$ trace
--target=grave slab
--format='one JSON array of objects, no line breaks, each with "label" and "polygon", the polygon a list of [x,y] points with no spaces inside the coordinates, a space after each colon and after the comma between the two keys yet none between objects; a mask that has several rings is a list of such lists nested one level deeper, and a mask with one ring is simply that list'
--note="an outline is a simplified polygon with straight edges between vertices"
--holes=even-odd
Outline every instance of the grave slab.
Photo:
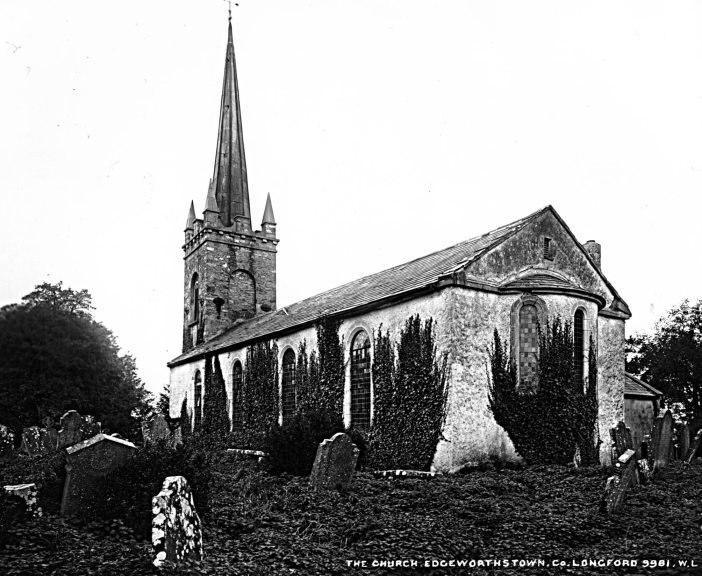
[{"label": "grave slab", "polygon": [[103,434],[98,435],[67,448],[66,465],[67,472],[61,505],[61,514],[84,517],[91,516],[102,503],[104,498],[104,478],[109,474],[124,464],[135,452],[136,446],[130,442]]}]

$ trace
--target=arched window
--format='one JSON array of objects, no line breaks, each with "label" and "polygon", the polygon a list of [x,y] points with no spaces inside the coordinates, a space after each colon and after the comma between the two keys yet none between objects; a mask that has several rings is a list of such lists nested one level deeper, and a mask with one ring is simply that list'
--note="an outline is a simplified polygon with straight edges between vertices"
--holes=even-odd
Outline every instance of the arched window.
[{"label": "arched window", "polygon": [[202,381],[199,369],[195,374],[194,383],[194,430],[201,430],[202,414]]},{"label": "arched window", "polygon": [[200,308],[199,285],[199,278],[197,273],[194,273],[191,281],[190,292],[190,322],[198,322],[200,315]]},{"label": "arched window", "polygon": [[584,384],[585,346],[585,315],[583,310],[579,308],[575,311],[573,325],[574,360],[574,370],[576,383],[582,388]]},{"label": "arched window", "polygon": [[237,431],[243,429],[243,400],[242,396],[243,382],[243,375],[241,362],[237,360],[234,364],[233,370],[232,389],[232,430]]},{"label": "arched window", "polygon": [[371,344],[366,331],[361,331],[353,338],[351,349],[351,426],[360,429],[365,429],[370,426],[371,418],[371,382],[370,378],[371,366],[370,350]]},{"label": "arched window", "polygon": [[519,315],[519,368],[520,384],[527,389],[533,389],[537,383],[538,354],[539,340],[539,323],[538,312],[536,306],[532,304],[525,304],[520,308]]},{"label": "arched window", "polygon": [[287,349],[283,356],[282,369],[282,407],[283,421],[291,417],[295,411],[295,367],[295,355],[292,349]]}]

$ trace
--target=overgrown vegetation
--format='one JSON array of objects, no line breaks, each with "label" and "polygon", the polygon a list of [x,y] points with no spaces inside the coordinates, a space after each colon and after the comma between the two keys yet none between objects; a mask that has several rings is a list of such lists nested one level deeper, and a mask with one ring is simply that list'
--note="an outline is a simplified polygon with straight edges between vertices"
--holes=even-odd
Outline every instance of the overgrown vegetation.
[{"label": "overgrown vegetation", "polygon": [[[504,470],[434,478],[429,481],[376,479],[365,473],[358,474],[348,492],[312,493],[306,478],[266,475],[254,464],[224,458],[213,467],[209,512],[203,513],[205,560],[199,568],[177,574],[252,576],[292,573],[311,575],[369,574],[370,568],[348,567],[345,560],[415,559],[423,566],[425,560],[440,559],[639,559],[638,568],[611,568],[569,567],[558,572],[572,576],[598,574],[674,574],[695,573],[678,568],[642,571],[641,560],[655,558],[702,559],[699,535],[699,519],[702,515],[702,464],[698,461],[686,468],[675,462],[652,483],[630,491],[623,512],[614,516],[600,516],[597,506],[608,471],[600,468],[571,469],[555,466],[537,466],[521,471]],[[4,575],[45,574],[60,576],[91,574],[131,575],[152,573],[149,540],[135,542],[115,523],[75,527],[55,515],[11,527],[9,535],[10,546],[0,551],[0,570]],[[557,571],[549,567],[470,569],[470,574],[515,576],[540,575]],[[417,574],[464,573],[460,568],[419,568]],[[373,568],[372,574],[401,574],[403,569]]]},{"label": "overgrown vegetation", "polygon": [[518,385],[515,363],[506,344],[502,342],[496,329],[490,356],[489,406],[495,417],[496,422],[506,430],[518,453],[530,464],[569,464],[573,459],[578,448],[583,465],[597,464],[599,443],[596,437],[597,403],[597,373],[595,347],[591,338],[590,345],[588,384],[585,391],[575,376],[573,337],[570,323],[556,319],[540,331],[537,369],[538,385],[536,390],[523,391]]},{"label": "overgrown vegetation", "polygon": [[241,430],[234,431],[232,440],[235,446],[243,448],[258,449],[262,448],[265,435],[278,421],[279,408],[278,389],[278,346],[265,341],[250,346],[247,351],[241,395],[244,410]]},{"label": "overgrown vegetation", "polygon": [[209,450],[216,451],[225,448],[230,429],[230,425],[227,407],[227,399],[224,379],[218,355],[214,355],[214,361],[210,355],[205,358],[205,386],[203,408],[202,428],[199,432],[200,439]]},{"label": "overgrown vegetation", "polygon": [[190,485],[199,513],[206,514],[209,509],[213,465],[220,456],[205,447],[199,439],[193,437],[191,441],[175,448],[169,447],[163,440],[141,448],[120,468],[106,478],[106,498],[105,507],[99,513],[99,518],[108,520],[117,519],[133,530],[138,537],[148,538],[151,528],[151,499],[159,493],[166,477],[176,475],[184,476]]},{"label": "overgrown vegetation", "polygon": [[140,433],[139,420],[150,411],[150,395],[137,375],[135,361],[130,355],[121,355],[114,336],[105,326],[93,319],[91,297],[86,290],[77,291],[59,284],[43,283],[22,299],[22,303],[0,308],[0,422],[10,427],[19,435],[24,427],[42,424],[42,419],[48,416],[56,421],[67,411],[73,409],[83,414],[92,414],[108,430],[132,438],[138,438]]},{"label": "overgrown vegetation", "polygon": [[429,470],[446,417],[447,385],[447,354],[438,355],[435,342],[434,324],[431,318],[422,322],[418,314],[407,319],[401,332],[399,342],[394,346],[387,331],[383,334],[381,326],[375,338],[374,355],[372,368],[374,387],[374,418],[369,440],[368,457],[370,466],[377,468],[399,468]]},{"label": "overgrown vegetation", "polygon": [[264,444],[264,451],[269,454],[270,470],[277,474],[283,472],[300,476],[306,476],[310,474],[319,444],[325,439],[344,430],[343,422],[340,416],[324,411],[313,410],[309,411],[298,412],[281,426],[276,425],[269,431]]},{"label": "overgrown vegetation", "polygon": [[296,410],[300,412],[327,412],[333,417],[342,417],[345,374],[344,345],[339,336],[340,321],[326,316],[316,325],[317,343],[318,349],[312,351],[308,358],[306,341],[301,342],[298,348],[295,378],[296,390]]}]

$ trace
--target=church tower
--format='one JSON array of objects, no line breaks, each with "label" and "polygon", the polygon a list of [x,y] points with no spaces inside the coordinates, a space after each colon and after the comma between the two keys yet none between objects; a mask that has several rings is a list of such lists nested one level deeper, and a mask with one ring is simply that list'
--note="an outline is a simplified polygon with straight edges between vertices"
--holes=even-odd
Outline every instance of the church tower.
[{"label": "church tower", "polygon": [[185,229],[184,258],[184,306],[183,353],[231,327],[235,322],[276,309],[276,224],[269,194],[267,198],[260,230],[252,230],[245,155],[231,20],[230,15],[214,171],[208,187],[202,219],[197,219],[194,206],[191,202]]}]

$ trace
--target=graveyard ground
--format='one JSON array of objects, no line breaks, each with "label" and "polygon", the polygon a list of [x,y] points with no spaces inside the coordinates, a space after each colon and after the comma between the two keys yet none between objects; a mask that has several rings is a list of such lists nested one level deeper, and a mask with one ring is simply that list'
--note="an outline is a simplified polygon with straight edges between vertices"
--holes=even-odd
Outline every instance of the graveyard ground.
[{"label": "graveyard ground", "polygon": [[[618,568],[518,569],[380,569],[347,567],[347,560],[371,561],[418,560],[421,567],[425,560],[518,558],[579,560],[586,559],[696,559],[702,567],[702,458],[687,467],[675,462],[649,485],[634,489],[627,496],[624,510],[614,517],[603,516],[597,510],[608,471],[596,468],[575,470],[559,467],[535,467],[523,470],[488,470],[431,479],[377,479],[367,473],[359,473],[346,493],[314,494],[308,490],[306,478],[269,476],[252,463],[226,459],[218,465],[210,513],[204,517],[205,561],[198,567],[177,574],[265,575],[294,574],[308,575],[325,574],[693,574],[680,568],[651,570]],[[0,574],[7,575],[113,575],[151,574],[149,542],[137,539],[120,524],[75,526],[56,516],[48,516],[14,527],[9,535],[13,543],[0,552]]]}]

